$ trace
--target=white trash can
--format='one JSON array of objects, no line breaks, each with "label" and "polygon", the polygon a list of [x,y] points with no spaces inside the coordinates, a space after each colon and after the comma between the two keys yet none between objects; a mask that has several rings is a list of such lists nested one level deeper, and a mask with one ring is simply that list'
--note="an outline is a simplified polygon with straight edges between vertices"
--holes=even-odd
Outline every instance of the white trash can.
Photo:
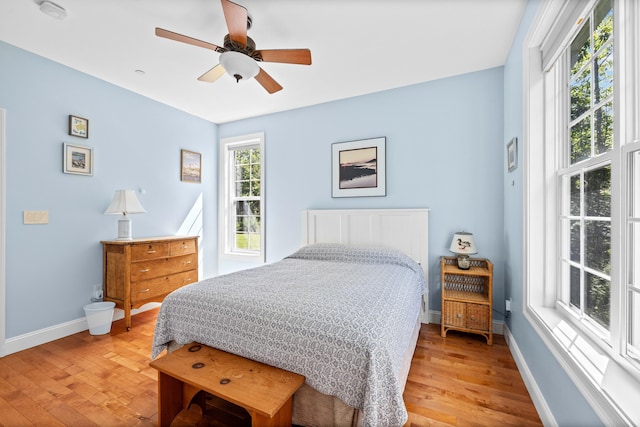
[{"label": "white trash can", "polygon": [[114,313],[115,303],[113,302],[95,302],[84,306],[84,309],[89,327],[90,335],[101,335],[109,333],[110,331]]}]

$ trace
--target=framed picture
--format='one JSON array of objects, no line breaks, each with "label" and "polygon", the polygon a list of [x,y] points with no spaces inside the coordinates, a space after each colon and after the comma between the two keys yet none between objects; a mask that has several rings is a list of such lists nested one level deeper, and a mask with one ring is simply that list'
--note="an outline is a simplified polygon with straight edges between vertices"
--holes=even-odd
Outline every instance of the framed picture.
[{"label": "framed picture", "polygon": [[386,137],[377,138],[337,143],[332,144],[332,197],[351,197],[386,196],[386,184],[385,159]]},{"label": "framed picture", "polygon": [[507,170],[510,172],[517,168],[517,138],[513,137],[507,145]]},{"label": "framed picture", "polygon": [[91,147],[75,145],[67,143],[63,143],[63,173],[85,175],[93,176],[93,150]]},{"label": "framed picture", "polygon": [[181,152],[181,180],[186,182],[199,183],[201,182],[201,154],[199,153],[183,149]]},{"label": "framed picture", "polygon": [[88,119],[87,119],[72,115],[69,115],[69,135],[84,138],[88,138],[89,130],[89,123]]}]

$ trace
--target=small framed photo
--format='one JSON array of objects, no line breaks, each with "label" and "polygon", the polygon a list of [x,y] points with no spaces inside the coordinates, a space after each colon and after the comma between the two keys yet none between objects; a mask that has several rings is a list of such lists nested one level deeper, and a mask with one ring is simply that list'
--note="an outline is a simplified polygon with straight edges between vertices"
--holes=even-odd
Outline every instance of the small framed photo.
[{"label": "small framed photo", "polygon": [[63,173],[86,175],[90,176],[93,175],[93,148],[85,146],[74,145],[67,143],[63,143]]},{"label": "small framed photo", "polygon": [[517,153],[517,138],[513,137],[507,145],[507,170],[510,172],[516,169],[517,167],[518,154]]},{"label": "small framed photo", "polygon": [[377,138],[337,143],[332,144],[332,197],[351,197],[386,196],[386,182],[385,159],[386,137]]},{"label": "small framed photo", "polygon": [[84,118],[72,115],[69,115],[69,135],[84,138],[88,138],[89,132],[89,120]]},{"label": "small framed photo", "polygon": [[183,149],[181,152],[181,180],[186,182],[199,183],[201,182],[201,154],[199,153]]}]

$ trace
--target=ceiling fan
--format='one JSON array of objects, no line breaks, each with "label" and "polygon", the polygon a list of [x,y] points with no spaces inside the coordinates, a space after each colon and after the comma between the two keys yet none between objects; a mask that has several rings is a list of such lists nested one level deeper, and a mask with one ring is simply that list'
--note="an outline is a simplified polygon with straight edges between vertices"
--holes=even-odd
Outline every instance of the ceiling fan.
[{"label": "ceiling fan", "polygon": [[253,77],[271,94],[281,90],[282,86],[277,82],[259,66],[257,62],[269,62],[311,65],[311,54],[309,49],[279,49],[257,50],[255,43],[247,34],[252,22],[246,8],[228,0],[221,0],[223,12],[229,33],[224,38],[223,47],[207,42],[160,28],[156,28],[155,32],[157,36],[212,50],[220,53],[220,63],[200,76],[197,80],[205,82],[214,82],[226,72],[235,78],[237,82],[241,80],[247,80]]}]

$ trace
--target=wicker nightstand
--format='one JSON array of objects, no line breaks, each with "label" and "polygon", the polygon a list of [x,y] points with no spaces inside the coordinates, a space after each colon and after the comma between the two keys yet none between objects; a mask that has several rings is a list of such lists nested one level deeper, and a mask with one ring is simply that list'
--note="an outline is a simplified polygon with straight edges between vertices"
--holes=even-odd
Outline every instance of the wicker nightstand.
[{"label": "wicker nightstand", "polygon": [[492,293],[493,265],[488,259],[471,258],[471,267],[467,270],[458,269],[456,257],[441,257],[441,265],[442,301],[441,336],[445,337],[448,330],[455,330],[483,335],[487,340],[488,345],[492,345]]}]

